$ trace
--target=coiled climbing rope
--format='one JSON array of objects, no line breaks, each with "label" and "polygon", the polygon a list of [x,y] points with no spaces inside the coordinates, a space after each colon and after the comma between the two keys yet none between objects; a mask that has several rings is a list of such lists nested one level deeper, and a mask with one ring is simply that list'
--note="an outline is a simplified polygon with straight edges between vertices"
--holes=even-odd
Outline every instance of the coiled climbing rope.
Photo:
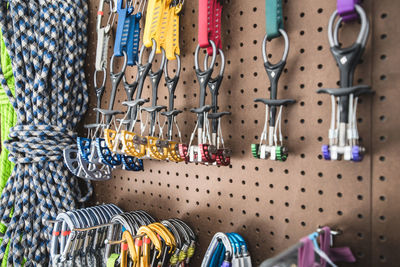
[{"label": "coiled climbing rope", "polygon": [[10,151],[10,160],[16,164],[2,194],[0,202],[0,219],[7,227],[0,249],[0,258],[3,258],[8,242],[10,242],[9,266],[21,266],[26,259],[25,266],[47,266],[48,258],[48,243],[50,239],[50,228],[47,221],[56,218],[57,213],[75,208],[78,202],[86,199],[81,198],[77,180],[69,174],[63,163],[63,149],[74,145],[76,138],[75,128],[87,109],[88,103],[87,86],[83,67],[86,53],[87,41],[88,8],[87,1],[81,0],[0,0],[0,26],[7,49],[11,58],[15,81],[15,96],[14,98],[4,76],[4,71],[0,68],[0,81],[17,113],[18,123],[10,130],[9,139],[4,144]]}]

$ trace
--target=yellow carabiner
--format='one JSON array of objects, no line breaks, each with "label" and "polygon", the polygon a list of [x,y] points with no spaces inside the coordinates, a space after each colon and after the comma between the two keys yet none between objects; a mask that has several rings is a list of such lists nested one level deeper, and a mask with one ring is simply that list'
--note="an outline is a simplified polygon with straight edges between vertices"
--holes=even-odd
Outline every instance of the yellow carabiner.
[{"label": "yellow carabiner", "polygon": [[134,240],[130,232],[126,230],[127,231],[124,231],[122,236],[122,240],[117,242],[121,242],[121,267],[127,267],[127,256],[128,250],[134,265],[138,260],[138,256],[135,249]]},{"label": "yellow carabiner", "polygon": [[127,231],[124,231],[122,238],[125,239],[128,245],[129,253],[131,258],[133,262],[134,263],[138,261],[138,254],[136,253],[133,236],[132,236],[130,232],[126,230]]},{"label": "yellow carabiner", "polygon": [[146,154],[146,149],[147,145],[143,143],[142,142],[143,138],[141,136],[137,135],[134,133],[124,130],[121,131],[122,139],[122,143],[124,148],[124,152],[129,155],[132,156],[139,158],[144,157]]},{"label": "yellow carabiner", "polygon": [[159,252],[157,257],[158,259],[161,255],[162,251],[162,246],[161,242],[158,238],[157,236],[149,227],[145,226],[141,226],[138,230],[137,234],[139,235],[143,235],[143,234],[150,238],[151,241],[154,245],[157,251]]},{"label": "yellow carabiner", "polygon": [[165,226],[159,223],[154,223],[149,225],[148,226],[148,227],[157,233],[164,241],[169,248],[169,254],[175,251],[176,245],[175,237],[173,235]]}]

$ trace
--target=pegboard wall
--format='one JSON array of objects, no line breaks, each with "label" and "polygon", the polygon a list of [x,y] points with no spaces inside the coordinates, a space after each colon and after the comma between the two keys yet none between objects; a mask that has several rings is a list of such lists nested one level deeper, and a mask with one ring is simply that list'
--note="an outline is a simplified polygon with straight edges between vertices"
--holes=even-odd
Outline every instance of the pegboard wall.
[{"label": "pegboard wall", "polygon": [[[290,154],[286,163],[253,159],[249,145],[257,142],[262,130],[265,112],[264,107],[253,102],[254,97],[268,97],[269,82],[263,67],[261,45],[265,32],[265,0],[247,1],[224,0],[222,26],[223,34],[222,39],[227,65],[219,99],[221,110],[233,112],[231,116],[223,119],[222,128],[227,146],[234,149],[230,167],[219,167],[145,160],[145,171],[137,173],[115,170],[111,181],[95,183],[95,196],[93,202],[113,202],[125,210],[144,209],[159,218],[180,217],[195,229],[199,239],[193,266],[199,266],[203,255],[214,233],[235,231],[243,235],[248,242],[253,261],[257,265],[265,259],[282,251],[323,224],[342,230],[343,234],[336,239],[336,245],[349,245],[357,257],[357,263],[348,266],[398,266],[400,255],[397,250],[400,238],[399,196],[400,180],[395,165],[400,158],[398,149],[400,121],[397,116],[400,78],[400,54],[397,50],[400,39],[400,20],[395,18],[400,11],[400,1],[383,0],[362,2],[371,24],[370,38],[363,59],[356,72],[355,83],[370,84],[376,92],[375,96],[361,99],[358,111],[359,129],[368,154],[361,163],[323,161],[320,150],[321,145],[328,142],[327,138],[330,118],[330,100],[328,96],[315,94],[318,88],[338,86],[339,74],[328,45],[327,30],[328,19],[336,6],[336,1],[304,0],[284,0],[285,28],[289,36],[291,46],[286,68],[280,80],[278,98],[296,98],[297,103],[285,109],[283,131]],[[181,78],[176,93],[176,108],[186,110],[178,119],[184,141],[188,141],[196,119],[189,109],[198,106],[199,89],[194,70],[194,53],[197,42],[197,1],[185,1],[184,13],[181,17],[180,41],[182,64]],[[96,19],[98,0],[90,0],[90,44],[86,66],[88,81],[93,81],[96,44]],[[358,24],[342,28],[340,38],[344,44],[351,44],[358,32]],[[268,51],[274,63],[279,59],[283,50],[283,40],[279,39],[268,44]],[[125,91],[122,87],[118,90],[115,108],[122,108],[120,103],[126,99]],[[167,89],[161,85],[159,92],[159,103],[167,103]],[[106,92],[102,106],[107,107],[111,87],[108,79]],[[93,86],[90,82],[91,108],[96,107]],[[89,111],[85,119],[87,123],[95,121],[95,112]],[[137,70],[128,67],[129,78],[134,79]],[[144,90],[144,97],[151,96],[148,82]]]}]

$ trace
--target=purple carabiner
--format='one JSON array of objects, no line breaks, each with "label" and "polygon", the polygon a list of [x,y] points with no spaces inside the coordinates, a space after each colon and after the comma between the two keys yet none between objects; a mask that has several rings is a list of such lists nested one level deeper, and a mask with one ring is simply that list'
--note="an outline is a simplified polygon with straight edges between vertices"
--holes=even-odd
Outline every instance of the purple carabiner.
[{"label": "purple carabiner", "polygon": [[355,9],[355,5],[358,4],[359,4],[360,0],[337,0],[337,10],[344,22],[345,21],[346,22],[354,20],[358,18],[358,15]]}]

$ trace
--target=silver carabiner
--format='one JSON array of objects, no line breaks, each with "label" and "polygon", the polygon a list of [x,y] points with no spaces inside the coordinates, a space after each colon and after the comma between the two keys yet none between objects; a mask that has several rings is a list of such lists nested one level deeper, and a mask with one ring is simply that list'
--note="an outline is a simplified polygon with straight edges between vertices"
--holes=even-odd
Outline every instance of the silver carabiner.
[{"label": "silver carabiner", "polygon": [[[290,45],[287,33],[282,29],[279,29],[279,31],[283,37],[285,42],[285,46],[283,54],[281,61],[286,61],[288,56]],[[265,63],[269,62],[268,59],[266,51],[267,45],[267,40],[268,38],[267,33],[264,37],[262,45],[262,54],[264,62]]]},{"label": "silver carabiner", "polygon": [[[369,23],[366,14],[364,10],[360,5],[356,4],[355,7],[356,12],[359,14],[361,22],[361,28],[356,40],[356,43],[361,44],[362,48],[364,48],[366,44],[368,38],[369,32]],[[335,18],[339,16],[337,9],[332,14],[329,20],[328,29],[328,37],[329,43],[331,48],[335,46],[339,47],[338,34],[339,28],[343,18],[339,18],[334,27]]]},{"label": "silver carabiner", "polygon": [[[155,57],[156,52],[157,48],[157,44],[155,40],[153,38],[152,40],[152,48],[149,56],[148,59],[147,63],[152,63]],[[140,51],[138,62],[139,65],[142,65],[142,59],[145,49],[146,51],[146,46],[143,44]]]},{"label": "silver carabiner", "polygon": [[[214,68],[214,64],[215,65],[217,51],[215,43],[211,40],[209,40],[209,42],[211,45],[213,52],[211,62],[207,70],[206,68],[204,71]],[[195,69],[200,71],[203,72],[199,67],[199,57],[200,45],[197,45],[195,52]]]}]

